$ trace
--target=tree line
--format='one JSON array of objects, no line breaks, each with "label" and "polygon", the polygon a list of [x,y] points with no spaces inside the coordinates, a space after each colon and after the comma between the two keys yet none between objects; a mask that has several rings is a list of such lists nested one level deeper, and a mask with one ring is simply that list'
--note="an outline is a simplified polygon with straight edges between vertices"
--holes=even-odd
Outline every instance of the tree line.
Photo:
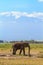
[{"label": "tree line", "polygon": [[26,40],[22,41],[24,40],[18,41],[6,41],[0,40],[0,43],[11,43],[20,42],[24,42],[35,43],[43,43],[43,41],[39,41],[31,40]]}]

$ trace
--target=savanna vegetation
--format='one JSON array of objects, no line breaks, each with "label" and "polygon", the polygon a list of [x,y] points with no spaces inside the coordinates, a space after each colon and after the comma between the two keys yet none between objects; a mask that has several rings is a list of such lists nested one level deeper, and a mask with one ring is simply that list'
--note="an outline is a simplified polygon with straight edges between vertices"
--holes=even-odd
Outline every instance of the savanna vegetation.
[{"label": "savanna vegetation", "polygon": [[[23,54],[19,55],[19,50],[18,50],[16,55],[12,55],[12,43],[0,43],[0,65],[43,65],[43,43],[41,44],[42,43],[38,44],[34,43],[35,44],[30,44],[31,49],[31,53],[30,51],[31,54],[31,57],[30,57],[27,55],[28,56],[23,56]],[[28,53],[28,48],[26,48],[26,54],[29,54]]]}]

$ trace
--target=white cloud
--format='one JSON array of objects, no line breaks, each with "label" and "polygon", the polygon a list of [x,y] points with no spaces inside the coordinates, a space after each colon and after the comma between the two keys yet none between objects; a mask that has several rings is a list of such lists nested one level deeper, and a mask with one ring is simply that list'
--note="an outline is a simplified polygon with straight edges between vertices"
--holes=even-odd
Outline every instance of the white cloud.
[{"label": "white cloud", "polygon": [[10,14],[10,12],[0,12],[1,17],[2,16],[6,15],[9,16]]},{"label": "white cloud", "polygon": [[17,19],[21,17],[21,12],[12,11],[11,14],[13,17],[14,15],[16,20]]},{"label": "white cloud", "polygon": [[38,0],[39,2],[43,2],[43,0]]},{"label": "white cloud", "polygon": [[23,12],[12,11],[10,12],[0,12],[0,16],[14,16],[16,20],[17,19],[21,17],[21,16],[30,17],[38,18],[42,18],[43,20],[43,12],[35,12],[31,13]]}]

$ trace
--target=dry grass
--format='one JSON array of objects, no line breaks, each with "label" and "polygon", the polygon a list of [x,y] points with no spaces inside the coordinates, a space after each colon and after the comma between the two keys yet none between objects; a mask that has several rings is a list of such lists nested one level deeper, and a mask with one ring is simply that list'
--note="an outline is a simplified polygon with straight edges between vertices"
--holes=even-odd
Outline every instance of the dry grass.
[{"label": "dry grass", "polygon": [[43,59],[41,58],[32,58],[21,56],[23,57],[20,56],[18,57],[9,57],[11,58],[8,57],[0,58],[0,65],[43,65]]},{"label": "dry grass", "polygon": [[[5,47],[4,48],[2,47],[0,48],[0,54],[5,54],[8,55],[8,56],[0,56],[0,65],[43,65],[43,58],[41,57],[40,56],[42,56],[43,54],[42,53],[43,53],[43,44],[41,46],[40,45],[35,45],[34,44],[33,45],[31,44],[30,46],[31,46],[31,57],[28,56],[24,56],[22,54],[19,56],[19,50],[17,51],[17,54],[15,56],[12,55],[12,56],[9,56],[10,55],[12,54],[12,50],[11,50],[12,49],[11,46],[9,48],[7,47],[5,48]],[[28,48],[26,48],[26,54],[28,54]],[[38,55],[40,55],[38,59]],[[41,54],[42,54],[42,55]]]}]

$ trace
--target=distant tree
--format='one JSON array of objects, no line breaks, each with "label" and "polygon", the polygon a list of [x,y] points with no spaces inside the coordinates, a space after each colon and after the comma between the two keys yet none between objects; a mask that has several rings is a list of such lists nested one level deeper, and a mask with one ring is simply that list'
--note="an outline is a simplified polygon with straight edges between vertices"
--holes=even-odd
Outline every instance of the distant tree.
[{"label": "distant tree", "polygon": [[15,43],[15,41],[10,41],[10,43]]},{"label": "distant tree", "polygon": [[1,40],[0,39],[0,43],[3,43],[5,41]]}]

